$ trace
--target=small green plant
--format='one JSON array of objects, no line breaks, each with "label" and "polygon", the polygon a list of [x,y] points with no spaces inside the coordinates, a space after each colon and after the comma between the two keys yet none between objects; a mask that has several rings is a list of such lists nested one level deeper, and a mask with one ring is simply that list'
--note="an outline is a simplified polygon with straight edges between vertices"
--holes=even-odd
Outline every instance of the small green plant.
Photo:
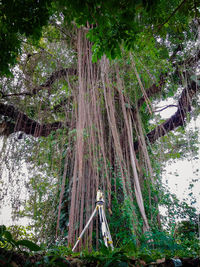
[{"label": "small green plant", "polygon": [[[164,231],[156,231],[147,233],[142,236],[137,246],[131,237],[125,245],[119,247],[114,249],[108,248],[102,243],[98,251],[93,250],[91,251],[85,250],[79,253],[73,253],[71,249],[63,245],[54,245],[50,247],[44,246],[39,246],[33,242],[26,239],[16,241],[13,237],[12,233],[3,225],[0,228],[0,260],[10,264],[11,260],[16,257],[22,257],[24,264],[18,266],[53,266],[51,267],[62,266],[88,266],[109,267],[113,266],[120,267],[126,267],[144,263],[149,264],[158,260],[169,259],[176,257],[184,258],[185,257],[195,257],[199,256],[200,246],[198,238],[189,239],[185,235],[185,239],[177,230],[177,236],[175,237]],[[188,224],[184,223],[183,225],[181,224],[179,228],[186,231],[188,230]],[[31,253],[33,252],[38,252],[35,254]],[[34,265],[32,265],[32,261],[34,261]]]},{"label": "small green plant", "polygon": [[10,231],[8,231],[5,225],[1,225],[0,228],[0,247],[8,249],[16,249],[22,251],[22,248],[25,248],[32,252],[33,251],[38,251],[43,250],[38,245],[31,241],[26,239],[15,241],[17,240],[14,240],[12,235]]},{"label": "small green plant", "polygon": [[95,252],[89,253],[88,251],[84,251],[84,252],[80,254],[80,259],[82,259],[85,264],[92,264],[96,263],[98,265],[96,266],[109,267],[113,266],[120,267],[126,267],[130,266],[129,263],[131,262],[131,258],[127,255],[127,252],[123,249],[125,248],[117,248],[112,251],[111,248],[108,248],[104,245],[102,245],[100,250]]}]

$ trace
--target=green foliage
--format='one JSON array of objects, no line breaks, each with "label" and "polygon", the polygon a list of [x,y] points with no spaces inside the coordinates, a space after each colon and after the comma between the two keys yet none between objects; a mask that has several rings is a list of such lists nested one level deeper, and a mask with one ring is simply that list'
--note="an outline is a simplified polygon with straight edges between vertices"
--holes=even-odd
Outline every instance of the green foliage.
[{"label": "green foliage", "polygon": [[48,19],[50,14],[48,6],[53,2],[49,0],[36,1],[32,0],[21,0],[17,1],[7,0],[3,0],[0,4],[0,48],[1,46],[0,55],[0,75],[10,74],[9,69],[10,65],[16,64],[16,58],[20,51],[21,40],[20,39],[20,35],[24,34],[28,37],[30,37],[34,40],[38,40],[41,35],[42,26],[46,25]]},{"label": "green foliage", "polygon": [[22,246],[26,247],[31,251],[40,251],[41,249],[40,247],[31,241],[27,240],[20,240],[16,242],[17,247],[18,246]]},{"label": "green foliage", "polygon": [[2,225],[0,227],[0,243],[1,247],[7,248],[17,249],[21,251],[21,248],[25,248],[24,247],[30,250],[31,251],[40,251],[41,249],[38,245],[33,242],[29,240],[23,239],[25,240],[17,240],[19,241],[14,240],[12,235],[11,232],[6,229],[6,226]]},{"label": "green foliage", "polygon": [[87,263],[98,262],[98,266],[110,267],[113,266],[123,267],[130,266],[127,264],[131,261],[130,260],[123,248],[113,250],[113,251],[104,246],[103,246],[100,251],[93,254],[86,252],[82,253],[81,257],[80,258],[84,260]]},{"label": "green foliage", "polygon": [[196,3],[185,1],[185,3],[179,7],[181,1],[135,1],[119,1],[115,0],[103,1],[94,1],[90,0],[80,1],[79,0],[69,1],[60,0],[55,1],[49,0],[35,1],[31,0],[9,1],[1,1],[0,17],[1,33],[0,45],[1,47],[1,74],[8,74],[10,65],[16,64],[16,58],[20,51],[21,41],[19,36],[25,34],[26,37],[30,37],[34,40],[39,40],[41,34],[42,26],[46,25],[50,15],[56,15],[60,13],[64,14],[66,20],[69,24],[73,21],[79,26],[91,25],[88,33],[88,37],[93,43],[93,60],[97,61],[104,53],[110,60],[121,56],[121,46],[128,50],[135,49],[138,36],[141,32],[147,32],[151,31],[153,33],[152,29],[158,34],[165,36],[168,32],[175,33],[177,37],[186,29],[191,19],[199,14],[199,5]]},{"label": "green foliage", "polygon": [[7,227],[7,230],[11,233],[14,240],[18,240],[27,239],[34,242],[36,241],[35,238],[34,234],[31,231],[31,226],[14,225],[10,225],[12,226]]},{"label": "green foliage", "polygon": [[45,253],[43,257],[38,261],[37,260],[37,265],[41,264],[45,266],[65,266],[69,266],[70,263],[69,262],[66,258],[67,255],[71,255],[72,253],[71,249],[67,248],[69,247],[61,246],[52,246],[51,248],[47,249],[45,249]]},{"label": "green foliage", "polygon": [[[162,145],[163,149],[163,151],[162,160],[168,162],[174,162],[174,160],[178,159],[183,160],[188,158],[189,160],[191,157],[195,158],[198,154],[198,149],[199,151],[198,144],[199,146],[198,136],[199,132],[198,129],[188,129],[183,127],[179,127],[175,132],[169,132],[168,135],[162,136],[158,142],[158,143],[154,145],[156,148],[157,144],[161,145]],[[188,143],[188,139],[189,141],[190,139],[189,144]],[[158,121],[161,122],[163,121]]]},{"label": "green foliage", "polygon": [[[142,262],[148,264],[157,260],[165,258],[180,257],[194,257],[199,256],[199,249],[200,247],[199,240],[194,238],[191,240],[187,239],[180,241],[180,236],[178,231],[176,237],[172,236],[168,233],[163,231],[156,231],[147,233],[141,237],[140,244],[136,246],[132,240],[128,240],[126,244],[112,250],[104,245],[100,247],[99,251],[89,251],[85,250],[80,253],[73,253],[71,249],[65,246],[51,246],[48,250],[46,246],[40,247],[28,240],[23,240],[15,241],[13,238],[11,233],[7,230],[5,226],[0,226],[0,236],[1,248],[3,246],[7,249],[14,248],[16,251],[21,252],[21,248],[28,248],[31,252],[26,254],[25,260],[27,265],[31,263],[29,257],[33,251],[40,251],[42,252],[35,257],[34,267],[41,264],[45,266],[69,266],[75,264],[79,264],[79,266],[93,266],[106,267],[117,266],[121,267],[130,266],[137,264],[142,260]],[[181,235],[184,228],[187,233],[189,222],[181,224],[179,228]],[[10,259],[6,258],[7,262]]]},{"label": "green foliage", "polygon": [[109,249],[104,246],[101,247],[99,251],[93,251],[89,253],[88,251],[84,251],[80,253],[74,254],[74,256],[80,255],[80,259],[83,259],[85,263],[90,264],[97,262],[99,264],[96,266],[133,266],[130,264],[139,264],[141,260],[147,264],[154,262],[160,259],[167,258],[165,259],[176,257],[194,257],[199,256],[199,240],[196,244],[198,248],[195,250],[193,246],[193,242],[192,240],[189,246],[189,243],[186,252],[186,247],[176,241],[175,238],[168,233],[164,231],[156,231],[154,232],[147,233],[141,237],[140,244],[136,246],[131,240],[124,245],[119,248],[116,248],[112,251],[109,247]]},{"label": "green foliage", "polygon": [[191,218],[188,220],[184,220],[180,222],[177,223],[174,230],[174,237],[177,243],[178,244],[182,247],[185,252],[185,254],[192,256],[193,255],[194,257],[200,253],[200,244],[198,236],[198,227],[199,227],[197,218],[196,216],[195,220]]},{"label": "green foliage", "polygon": [[186,202],[182,201],[182,202],[177,199],[176,195],[170,193],[166,187],[165,190],[166,191],[163,191],[161,196],[159,197],[161,198],[160,205],[167,208],[166,209],[165,216],[162,216],[163,220],[163,223],[166,223],[166,227],[167,227],[169,231],[173,228],[173,226],[175,223],[175,221],[182,220],[186,220],[184,219],[189,218],[193,221],[196,217],[197,212],[195,208],[188,205]]},{"label": "green foliage", "polygon": [[[37,168],[32,172],[30,169],[28,186],[29,192],[29,199],[24,202],[20,210],[18,210],[18,217],[23,217],[25,216],[31,219],[32,230],[34,231],[35,238],[40,241],[52,243],[55,237],[56,223],[58,211],[58,205],[63,175],[66,152],[68,145],[66,131],[66,129],[61,129],[56,132],[52,132],[47,138],[40,138],[36,143],[32,143],[32,151],[34,152],[29,159],[29,162],[37,162]],[[64,200],[62,204],[63,208],[61,211],[60,225],[65,235],[68,221],[69,214],[67,213],[68,207],[69,190],[68,189],[68,179],[66,176],[66,191],[64,195]]]},{"label": "green foliage", "polygon": [[153,232],[146,233],[142,236],[141,241],[141,246],[138,253],[141,257],[142,258],[147,261],[154,261],[157,259],[165,257],[167,258],[171,258],[176,256],[179,257],[195,257],[199,256],[200,250],[200,243],[197,237],[197,234],[193,235],[192,239],[190,235],[190,239],[185,236],[185,238],[183,231],[179,234],[177,230],[176,235],[174,233],[170,233],[166,231],[155,231]]},{"label": "green foliage", "polygon": [[[137,34],[143,31],[151,31],[151,27],[154,25],[156,31],[165,36],[168,31],[175,32],[178,34],[182,32],[194,14],[199,13],[197,4],[195,7],[190,4],[186,3],[180,8],[179,7],[180,1],[146,1],[118,1],[114,0],[110,1],[76,1],[59,1],[60,7],[62,10],[66,2],[68,8],[64,12],[67,21],[74,20],[79,25],[86,25],[88,21],[92,26],[88,34],[88,36],[93,43],[93,60],[95,61],[101,57],[104,54],[111,59],[121,56],[120,48],[122,44],[127,49],[135,48],[135,42],[137,39]],[[169,16],[178,8],[173,16]]]},{"label": "green foliage", "polygon": [[142,238],[141,239],[142,243],[141,247],[144,248],[152,249],[156,250],[156,249],[163,253],[168,253],[169,250],[172,256],[179,247],[178,243],[177,245],[175,241],[175,240],[171,235],[166,232],[159,231],[155,231],[153,232],[146,232]]},{"label": "green foliage", "polygon": [[[91,26],[87,35],[93,44],[93,60],[97,61],[105,53],[109,59],[116,59],[120,65],[120,75],[125,76],[123,94],[130,99],[130,104],[126,104],[126,108],[135,107],[135,102],[143,96],[140,88],[133,72],[129,50],[134,51],[133,57],[142,82],[145,88],[157,83],[161,75],[174,70],[168,60],[169,56],[188,33],[184,32],[191,18],[199,14],[198,5],[194,6],[188,0],[177,12],[173,13],[181,2],[177,0],[173,1],[99,1],[68,1],[64,0],[56,1],[45,0],[41,1],[33,1],[29,0],[0,2],[0,44],[1,48],[0,57],[1,74],[8,74],[10,66],[17,62],[21,47],[21,42],[25,35],[29,44],[34,45],[37,39],[37,45],[30,48],[27,44],[22,48],[27,58],[23,63],[23,55],[20,60],[23,64],[18,66],[22,71],[26,66],[26,71],[20,76],[27,75],[30,80],[30,86],[25,80],[24,85],[30,90],[46,81],[46,76],[58,69],[71,66],[63,49],[66,44],[61,42],[61,33],[51,24],[42,31],[42,26],[47,24],[50,14],[60,19],[59,23],[74,22],[79,26]],[[35,236],[44,240],[53,240],[54,236],[59,193],[64,166],[64,159],[71,142],[76,142],[76,128],[68,130],[61,130],[51,133],[47,138],[40,138],[35,146],[31,147],[31,159],[37,163],[38,172],[31,177],[29,186],[31,190],[30,198],[21,214],[30,216],[34,221]],[[65,122],[66,117],[62,103],[71,98],[72,93],[68,82],[61,80],[49,90],[49,94],[44,90],[38,93],[36,100],[32,98],[21,100],[20,107],[30,118],[39,119],[43,123],[59,120]],[[119,193],[117,198],[113,193],[112,200],[112,216],[109,216],[110,227],[114,242],[120,246],[130,243],[134,246],[134,253],[136,253],[136,233],[132,225],[136,225],[133,211],[137,214],[137,209],[133,210],[134,205],[129,198],[124,197]],[[148,182],[143,183],[143,192],[148,218],[151,214],[155,215],[156,206],[152,205],[150,210],[148,200],[152,200],[151,194],[159,197],[161,205],[166,205],[168,212],[169,228],[173,228],[175,219],[195,212],[184,203],[180,204],[177,199],[160,187],[159,192],[150,186],[151,192],[149,197]],[[158,232],[144,238],[146,244],[137,255],[147,255],[149,261],[161,256],[165,251],[169,251],[173,254],[177,247],[170,235],[162,232]],[[165,159],[174,158],[179,158],[188,151],[187,140],[179,138],[186,132],[180,132],[180,135],[172,134],[173,144],[169,145],[170,134],[163,139],[167,144]],[[67,232],[69,197],[69,183],[67,174],[66,181],[66,188],[62,205],[60,223],[66,236]],[[104,261],[105,266],[117,265],[126,266],[126,257],[121,250],[108,255],[108,260]],[[140,109],[145,132],[152,127],[149,123],[151,117],[145,102]],[[32,247],[28,241],[16,241],[6,229],[2,235],[12,246],[21,245]],[[163,96],[173,96],[178,87],[175,80],[169,82]],[[190,235],[184,241],[180,234],[176,241],[184,246],[190,246]],[[54,251],[56,256],[52,259],[49,254],[44,260],[46,264],[52,264],[57,256],[64,256]],[[120,174],[115,177],[116,186],[115,191],[123,192],[120,182]],[[76,110],[75,104],[69,100],[69,106],[65,112],[70,114],[71,109]],[[196,137],[191,132],[191,139],[195,154]],[[140,237],[142,231],[142,224],[139,220],[136,226]],[[84,141],[88,140],[88,131],[84,130]],[[196,81],[195,77],[191,74],[190,79]],[[196,240],[192,239],[194,249]],[[69,159],[69,168],[73,168]],[[39,230],[43,229],[44,236]],[[144,172],[147,180],[148,174]],[[123,55],[123,60],[118,59]],[[59,45],[55,40],[59,39]],[[55,61],[59,58],[59,64]],[[15,104],[16,100],[10,102]],[[170,44],[170,48],[166,46]]]},{"label": "green foliage", "polygon": [[[127,243],[128,243],[131,239],[134,244],[136,242],[136,238],[133,227],[134,218],[133,215],[132,206],[129,199],[125,199],[123,202],[119,201],[114,195],[112,202],[112,215],[108,217],[109,221],[109,225],[112,236],[114,242],[117,246],[121,246]],[[122,232],[122,228],[124,229]]]}]

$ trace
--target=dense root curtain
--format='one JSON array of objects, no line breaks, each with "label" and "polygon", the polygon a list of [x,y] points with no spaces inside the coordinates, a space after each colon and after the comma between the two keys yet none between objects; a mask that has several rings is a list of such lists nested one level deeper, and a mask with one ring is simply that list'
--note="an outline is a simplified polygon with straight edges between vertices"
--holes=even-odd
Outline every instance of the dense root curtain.
[{"label": "dense root curtain", "polygon": [[[134,149],[133,140],[134,140],[133,125],[130,110],[126,109],[124,98],[119,78],[110,66],[109,61],[104,57],[99,64],[92,63],[91,56],[91,43],[85,38],[85,33],[80,28],[78,31],[78,44],[77,48],[78,54],[78,86],[76,100],[76,145],[74,149],[75,157],[74,167],[72,180],[70,213],[69,220],[69,229],[68,238],[69,244],[74,244],[75,240],[80,234],[95,206],[96,191],[100,189],[104,191],[106,199],[106,206],[111,213],[112,206],[112,194],[118,194],[114,183],[110,180],[114,178],[110,166],[116,172],[120,173],[120,177],[123,199],[130,199],[132,204],[134,234],[136,235],[138,230],[138,220],[135,209],[139,209],[143,223],[143,230],[146,231],[150,229],[144,206],[144,204],[137,167],[137,161]],[[87,244],[88,246],[92,246],[92,233],[95,222],[96,221],[92,221],[88,231],[85,234],[83,241],[80,242],[79,249]],[[121,88],[117,92],[112,85],[115,79]],[[115,96],[118,93],[120,97],[120,100],[116,105]],[[138,207],[135,207],[135,199]]]}]

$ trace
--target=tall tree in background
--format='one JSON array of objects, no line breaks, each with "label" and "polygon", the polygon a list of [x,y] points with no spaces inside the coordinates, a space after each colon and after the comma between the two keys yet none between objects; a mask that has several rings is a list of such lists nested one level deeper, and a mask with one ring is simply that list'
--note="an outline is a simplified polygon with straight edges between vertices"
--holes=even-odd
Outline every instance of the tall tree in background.
[{"label": "tall tree in background", "polygon": [[[185,123],[187,115],[191,110],[194,97],[197,93],[200,85],[197,74],[199,63],[199,5],[197,1],[137,1],[49,1],[2,1],[0,5],[1,22],[1,69],[2,79],[0,104],[1,134],[5,136],[20,132],[17,136],[28,140],[27,134],[37,139],[31,155],[37,165],[49,163],[50,173],[59,178],[55,195],[59,193],[54,204],[57,217],[56,235],[58,234],[61,218],[61,214],[65,213],[64,219],[69,219],[68,240],[69,244],[73,244],[76,237],[80,234],[94,207],[96,191],[100,188],[105,192],[106,205],[110,213],[115,212],[114,208],[124,203],[123,209],[128,211],[128,229],[137,241],[142,232],[152,230],[155,225],[162,227],[158,207],[161,197],[159,190],[160,181],[157,176],[154,152],[152,144],[161,137]],[[165,98],[174,94],[177,98],[177,112],[167,120],[152,127],[150,121],[155,115],[153,100]],[[98,221],[91,224],[83,242],[84,246],[92,244],[92,235],[94,226],[98,229]],[[48,157],[45,156],[42,136],[48,140]],[[11,67],[15,62],[17,67]]]}]

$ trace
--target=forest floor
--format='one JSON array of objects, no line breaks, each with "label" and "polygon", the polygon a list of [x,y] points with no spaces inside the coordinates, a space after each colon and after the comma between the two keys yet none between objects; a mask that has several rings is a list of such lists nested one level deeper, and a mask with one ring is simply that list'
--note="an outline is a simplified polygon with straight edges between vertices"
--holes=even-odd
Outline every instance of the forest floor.
[{"label": "forest floor", "polygon": [[130,266],[135,267],[144,266],[155,267],[157,266],[162,267],[183,266],[187,267],[192,266],[200,266],[200,258],[191,258],[169,259],[160,259],[155,262],[147,263],[142,259],[138,259],[130,258],[118,260],[110,259],[106,262],[106,258],[104,262],[99,262],[98,258],[92,257],[84,257],[71,255],[64,257],[47,256],[45,253],[41,254],[36,254],[31,256],[27,253],[21,253],[13,251],[0,248],[0,266],[13,267],[26,267],[37,266],[41,267],[46,266],[65,266],[80,267],[84,266],[93,267],[112,267],[110,266],[117,267],[126,267]]}]

